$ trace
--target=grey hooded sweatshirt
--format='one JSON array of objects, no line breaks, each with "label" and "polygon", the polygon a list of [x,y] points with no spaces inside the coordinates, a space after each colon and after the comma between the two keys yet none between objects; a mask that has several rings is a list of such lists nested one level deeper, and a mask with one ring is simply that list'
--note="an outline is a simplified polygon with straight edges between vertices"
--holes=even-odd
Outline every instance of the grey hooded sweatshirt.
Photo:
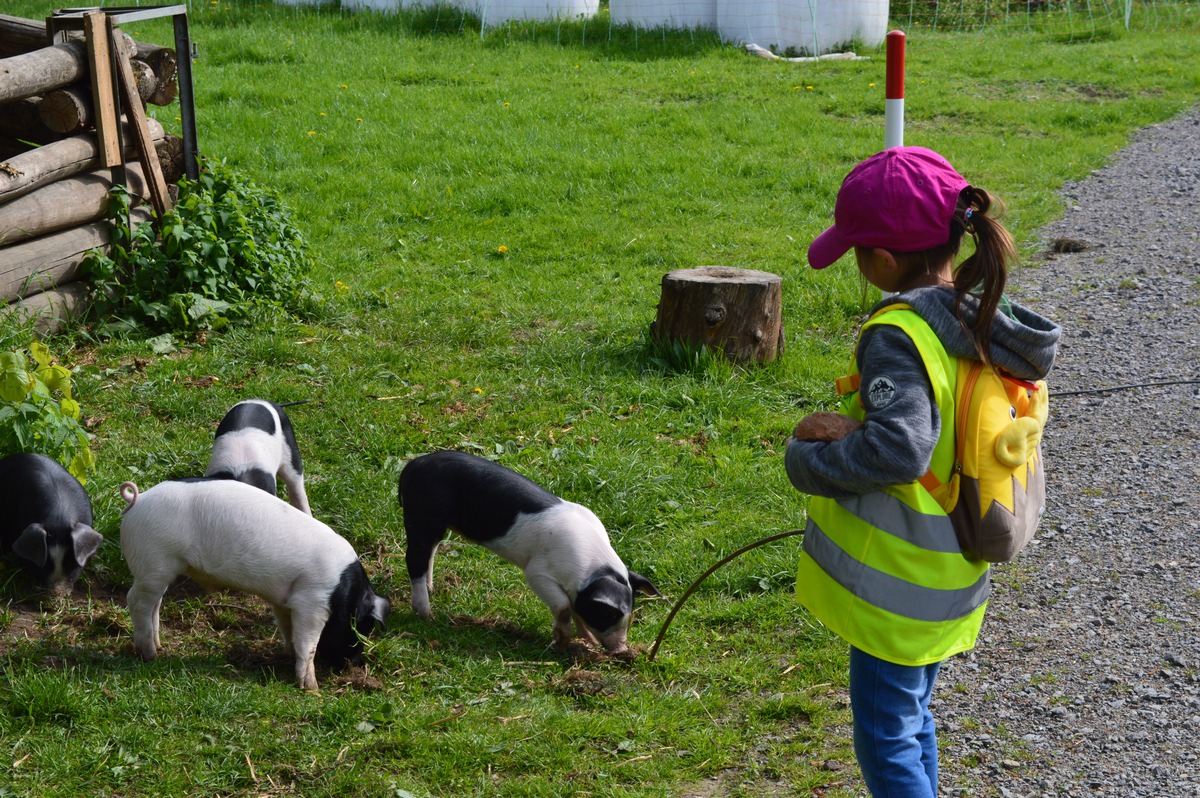
[{"label": "grey hooded sweatshirt", "polygon": [[[790,441],[785,454],[785,468],[792,483],[800,492],[837,499],[871,492],[893,485],[910,483],[927,473],[942,426],[930,379],[914,343],[899,327],[885,324],[871,327],[862,334],[855,354],[861,378],[861,400],[866,413],[864,426],[837,442]],[[995,315],[992,330],[991,355],[994,365],[1013,377],[1031,381],[1045,378],[1054,363],[1061,331],[1055,323],[1016,304]],[[884,298],[873,310],[897,303],[907,303],[927,322],[951,356],[979,359],[974,343],[963,328],[955,312],[955,292],[944,287],[922,287]],[[968,296],[963,306],[967,324],[973,323],[978,302]]]}]

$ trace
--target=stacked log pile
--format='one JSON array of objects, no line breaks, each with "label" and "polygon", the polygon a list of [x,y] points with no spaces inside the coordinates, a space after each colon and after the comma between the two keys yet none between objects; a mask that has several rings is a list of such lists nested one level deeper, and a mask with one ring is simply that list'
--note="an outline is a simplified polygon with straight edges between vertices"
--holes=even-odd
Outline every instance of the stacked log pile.
[{"label": "stacked log pile", "polygon": [[88,48],[80,34],[72,34],[64,43],[48,44],[45,23],[0,14],[0,295],[9,307],[36,316],[40,330],[55,330],[81,310],[88,291],[78,279],[81,264],[88,250],[110,246],[113,227],[107,216],[110,190],[116,181],[127,186],[133,207],[130,223],[145,223],[152,217],[147,205],[153,185],[134,149],[140,129],[148,133],[163,180],[171,187],[183,174],[181,139],[166,133],[155,119],[145,119],[145,129],[137,123],[144,118],[144,104],[168,105],[177,97],[176,55],[173,49],[134,41],[126,36],[119,52],[127,53],[141,106],[120,120],[124,166],[109,167],[96,118],[102,109],[94,101]]}]

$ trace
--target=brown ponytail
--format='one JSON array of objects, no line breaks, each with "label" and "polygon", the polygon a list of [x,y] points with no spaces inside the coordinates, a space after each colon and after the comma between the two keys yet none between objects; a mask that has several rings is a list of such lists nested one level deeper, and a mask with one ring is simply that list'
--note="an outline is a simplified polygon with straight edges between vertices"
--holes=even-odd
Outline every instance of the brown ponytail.
[{"label": "brown ponytail", "polygon": [[[991,367],[990,349],[991,332],[995,315],[1002,301],[1009,264],[1016,261],[1016,251],[1012,236],[998,220],[1005,210],[1002,202],[984,190],[969,186],[960,193],[956,208],[950,222],[949,237],[946,243],[927,250],[892,253],[912,274],[935,274],[948,261],[952,262],[957,258],[964,235],[971,235],[975,242],[975,252],[953,269],[953,286],[956,292],[955,305],[956,315],[965,332],[971,338],[982,361]],[[972,323],[964,313],[964,300],[969,294],[978,298],[978,308]]]},{"label": "brown ponytail", "polygon": [[[960,242],[963,234],[971,234],[975,241],[975,252],[954,270],[954,287],[956,291],[956,312],[960,322],[972,337],[982,361],[991,366],[990,350],[991,332],[995,315],[1003,297],[1009,263],[1015,262],[1016,250],[1012,236],[998,220],[1005,210],[1002,202],[981,189],[968,186],[960,195],[958,205],[951,223],[951,242]],[[980,302],[973,326],[969,324],[963,314],[963,301],[968,294],[974,294]],[[988,213],[995,205],[995,213]]]}]

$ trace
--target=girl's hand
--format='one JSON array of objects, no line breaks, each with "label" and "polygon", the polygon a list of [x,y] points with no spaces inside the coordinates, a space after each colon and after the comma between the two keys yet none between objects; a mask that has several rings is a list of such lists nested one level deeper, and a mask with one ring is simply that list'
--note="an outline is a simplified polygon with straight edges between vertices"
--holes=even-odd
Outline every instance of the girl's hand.
[{"label": "girl's hand", "polygon": [[840,440],[855,431],[860,429],[865,425],[861,422],[839,413],[825,412],[815,412],[802,419],[795,428],[792,436],[798,441],[814,441],[831,442]]}]

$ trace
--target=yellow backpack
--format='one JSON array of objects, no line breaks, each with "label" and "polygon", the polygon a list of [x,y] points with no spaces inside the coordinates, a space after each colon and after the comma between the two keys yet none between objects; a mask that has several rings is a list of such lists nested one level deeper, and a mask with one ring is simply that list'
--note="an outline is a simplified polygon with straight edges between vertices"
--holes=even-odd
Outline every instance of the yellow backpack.
[{"label": "yellow backpack", "polygon": [[[961,547],[968,556],[990,562],[1008,562],[1033,538],[1045,506],[1045,479],[1040,446],[1043,429],[1048,416],[1048,390],[1044,380],[1033,384],[1005,376],[977,361],[959,359],[955,395],[956,453],[954,469],[947,484],[931,487],[930,492],[952,519]],[[922,480],[933,479],[931,472]]]},{"label": "yellow backpack", "polygon": [[[950,516],[965,555],[989,562],[1007,562],[1014,558],[1034,536],[1045,505],[1045,478],[1040,444],[1048,413],[1048,387],[1043,379],[1033,384],[1001,374],[980,361],[964,358],[949,358],[955,365],[955,457],[950,479],[944,484],[930,471],[919,480]],[[898,309],[913,309],[899,302],[880,310],[876,315]],[[932,354],[921,353],[925,363],[936,362]]]}]

